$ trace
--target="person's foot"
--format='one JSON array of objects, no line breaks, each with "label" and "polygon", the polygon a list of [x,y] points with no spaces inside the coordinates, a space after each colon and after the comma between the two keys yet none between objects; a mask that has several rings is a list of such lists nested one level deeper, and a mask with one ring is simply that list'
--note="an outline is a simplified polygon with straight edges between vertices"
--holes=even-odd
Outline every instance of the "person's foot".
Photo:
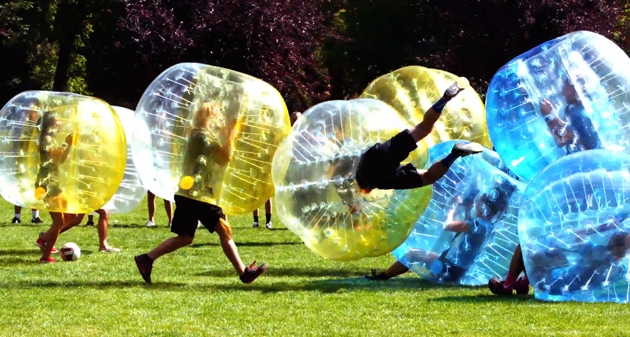
[{"label": "person's foot", "polygon": [[149,221],[146,223],[146,227],[154,227],[156,226],[154,222],[153,221]]},{"label": "person's foot", "polygon": [[120,252],[121,250],[120,248],[112,247],[107,247],[105,248],[99,248],[99,252],[109,253],[110,252]]},{"label": "person's foot", "polygon": [[199,221],[198,220],[197,228],[199,229],[200,228],[204,228],[204,225]]},{"label": "person's foot", "polygon": [[270,221],[271,222],[267,222],[265,226],[267,229],[272,229],[272,222]]},{"label": "person's foot", "polygon": [[503,296],[512,296],[513,294],[513,290],[510,286],[510,288],[505,288],[504,285],[504,281],[502,281],[496,278],[493,278],[488,281],[488,286],[491,292],[496,295]]},{"label": "person's foot", "polygon": [[529,292],[530,285],[528,280],[522,277],[515,281],[513,287],[516,292],[517,295],[527,295]]},{"label": "person's foot", "polygon": [[36,224],[44,223],[43,222],[43,220],[39,217],[35,217],[37,218],[32,218],[31,223]]},{"label": "person's foot", "polygon": [[13,224],[21,224],[21,219],[17,217],[14,217],[11,222]]},{"label": "person's foot", "polygon": [[[43,237],[44,233],[42,231],[39,235],[39,238],[37,239],[35,244],[41,249],[43,250],[45,245],[45,240],[44,242]],[[52,247],[51,252],[51,254],[57,254],[58,252],[58,250],[54,247]]]},{"label": "person's foot", "polygon": [[152,283],[151,278],[152,266],[153,262],[149,257],[147,254],[143,254],[134,257],[135,262],[140,273],[146,283]]},{"label": "person's foot", "polygon": [[390,277],[385,274],[385,272],[377,273],[375,269],[372,269],[370,275],[365,275],[364,277],[369,280],[382,280],[380,281],[388,280]]},{"label": "person's foot", "polygon": [[56,262],[52,257],[44,258],[43,257],[39,259],[39,263],[44,264],[50,263],[54,263]]},{"label": "person's foot", "polygon": [[94,221],[90,220],[88,220],[85,225],[86,226],[93,226],[95,225]]},{"label": "person's foot", "polygon": [[252,227],[255,228],[259,228],[260,226],[259,222],[254,222]]},{"label": "person's foot", "polygon": [[484,148],[483,146],[477,143],[473,142],[468,142],[466,143],[456,143],[453,147],[451,151],[451,153],[458,155],[460,157],[464,157],[473,154],[475,154],[483,152]]},{"label": "person's foot", "polygon": [[251,283],[257,278],[265,272],[267,268],[267,264],[265,263],[259,266],[256,266],[256,261],[255,261],[248,267],[246,267],[244,273],[241,275],[239,277],[242,282],[247,284]]},{"label": "person's foot", "polygon": [[470,84],[467,78],[463,77],[459,77],[456,81],[451,84],[445,91],[443,95],[445,99],[449,100],[454,97],[458,94],[465,89],[470,86]]}]

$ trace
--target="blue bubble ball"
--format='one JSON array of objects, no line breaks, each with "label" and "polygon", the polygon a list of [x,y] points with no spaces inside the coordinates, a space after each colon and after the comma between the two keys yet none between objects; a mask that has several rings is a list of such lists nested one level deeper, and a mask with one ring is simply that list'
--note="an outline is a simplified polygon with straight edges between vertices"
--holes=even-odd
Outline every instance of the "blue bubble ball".
[{"label": "blue bubble ball", "polygon": [[[517,227],[517,219],[519,203],[525,184],[509,176],[508,171],[495,151],[485,150],[482,154],[468,156],[456,160],[445,175],[433,184],[433,194],[430,202],[424,213],[418,219],[410,235],[403,244],[393,251],[394,257],[422,277],[433,282],[476,286],[486,284],[490,278],[502,276],[507,273],[512,254],[518,242]],[[437,144],[429,149],[429,164],[437,163],[450,152],[454,144],[462,141],[454,140]],[[468,231],[461,227],[464,223]]]},{"label": "blue bubble ball", "polygon": [[535,290],[535,298],[550,301],[614,302],[628,302],[629,298],[627,273],[628,269],[628,258],[626,254],[630,248],[630,156],[606,150],[592,150],[571,155],[554,162],[532,179],[525,191],[519,217],[519,234],[527,275]]},{"label": "blue bubble ball", "polygon": [[586,150],[602,148],[629,152],[630,130],[625,126],[630,119],[630,107],[627,103],[630,90],[630,60],[623,50],[603,36],[587,31],[577,31],[544,43],[516,57],[497,71],[490,83],[486,99],[487,123],[490,137],[497,151],[512,171],[527,182],[548,165],[568,154]]}]

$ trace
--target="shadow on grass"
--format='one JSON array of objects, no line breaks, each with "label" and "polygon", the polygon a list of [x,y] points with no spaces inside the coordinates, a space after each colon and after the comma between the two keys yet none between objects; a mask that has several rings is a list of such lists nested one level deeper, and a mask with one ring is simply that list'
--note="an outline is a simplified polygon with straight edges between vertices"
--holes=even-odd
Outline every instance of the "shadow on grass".
[{"label": "shadow on grass", "polygon": [[[323,293],[342,293],[356,291],[404,291],[408,290],[423,291],[442,287],[414,278],[404,278],[385,281],[371,281],[361,277],[353,277],[355,278],[334,279],[292,282],[275,282],[270,284],[260,283],[256,283],[248,285],[244,285],[238,289],[244,291],[258,291],[264,293],[271,293],[291,291],[317,291]],[[222,285],[217,285],[215,288],[225,290],[235,290],[234,286]]]},{"label": "shadow on grass", "polygon": [[95,282],[85,281],[75,282],[66,280],[62,281],[39,281],[17,282],[0,282],[0,287],[5,289],[12,288],[17,288],[21,289],[30,288],[86,288],[103,289],[118,288],[143,287],[147,289],[156,290],[176,291],[177,290],[191,290],[191,284],[170,282],[168,283],[157,283],[147,284],[141,280],[135,281],[122,281],[118,280],[104,281],[93,281]]},{"label": "shadow on grass", "polygon": [[[359,277],[363,277],[360,272],[353,270],[327,269],[290,268],[284,268],[272,267],[264,275],[267,277],[272,277],[276,276],[283,277]],[[234,277],[234,271],[230,269],[216,269],[195,274],[197,276],[226,277]]]},{"label": "shadow on grass", "polygon": [[471,296],[448,296],[429,299],[429,302],[451,302],[474,303],[504,302],[522,302],[535,299],[533,295],[503,296],[499,296],[489,293],[487,294],[483,294]]},{"label": "shadow on grass", "polygon": [[[273,246],[300,245],[304,244],[301,242],[236,242],[237,247],[268,247]],[[220,242],[206,242],[202,243],[194,243],[187,247],[194,248],[213,246],[220,246]]]}]

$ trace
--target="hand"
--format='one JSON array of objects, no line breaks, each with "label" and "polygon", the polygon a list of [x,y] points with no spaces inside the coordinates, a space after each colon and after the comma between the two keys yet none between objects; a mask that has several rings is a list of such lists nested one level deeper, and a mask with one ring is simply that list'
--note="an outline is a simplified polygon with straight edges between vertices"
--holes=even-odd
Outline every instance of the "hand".
[{"label": "hand", "polygon": [[73,136],[74,135],[70,134],[66,137],[65,142],[68,146],[72,145],[73,141]]},{"label": "hand", "polygon": [[540,109],[543,115],[546,116],[550,114],[554,109],[553,104],[547,99],[543,99],[540,104]]}]

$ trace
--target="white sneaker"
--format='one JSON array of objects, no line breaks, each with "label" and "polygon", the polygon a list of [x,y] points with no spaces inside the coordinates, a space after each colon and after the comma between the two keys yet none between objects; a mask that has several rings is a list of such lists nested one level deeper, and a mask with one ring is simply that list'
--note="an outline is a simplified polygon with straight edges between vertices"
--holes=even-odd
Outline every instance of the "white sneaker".
[{"label": "white sneaker", "polygon": [[260,224],[259,226],[259,222],[254,222],[252,227],[255,228],[259,228]]},{"label": "white sneaker", "polygon": [[267,229],[272,229],[272,222],[270,221],[271,222],[267,222],[265,226]]},{"label": "white sneaker", "polygon": [[146,227],[154,227],[156,226],[154,222],[153,221],[149,221],[146,223]]}]

